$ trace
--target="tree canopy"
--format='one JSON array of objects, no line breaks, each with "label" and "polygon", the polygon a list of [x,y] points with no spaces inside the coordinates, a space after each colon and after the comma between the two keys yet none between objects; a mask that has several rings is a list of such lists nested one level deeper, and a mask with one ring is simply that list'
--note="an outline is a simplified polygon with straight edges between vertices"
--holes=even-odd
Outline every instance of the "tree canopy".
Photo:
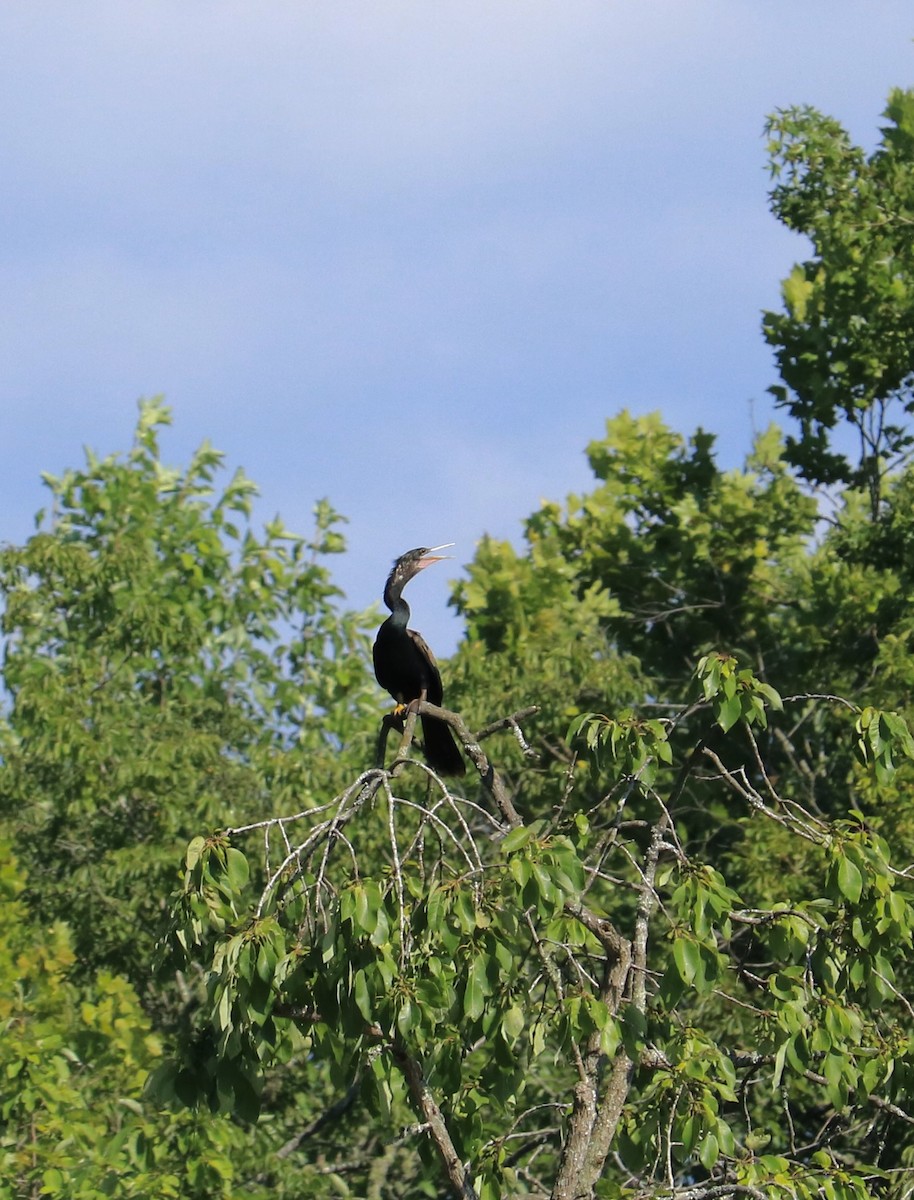
[{"label": "tree canopy", "polygon": [[908,426],[914,356],[907,299],[914,92],[892,92],[879,148],[867,157],[834,121],[808,108],[776,114],[769,123],[774,215],[810,239],[812,256],[784,281],[784,309],[763,319],[782,379],[775,396],[794,426],[763,432],[741,468],[719,466],[711,433],[678,434],[656,415],[617,414],[588,449],[593,487],[530,515],[518,547],[484,538],[452,596],[466,633],[446,672],[449,721],[470,767],[460,786],[435,776],[414,744],[415,710],[380,760],[376,741],[386,701],[370,677],[370,634],[379,614],[347,611],[328,564],[344,547],[338,514],[320,501],[310,537],[251,523],[253,484],[240,473],[221,483],[222,456],[205,444],[182,469],[162,462],[158,435],[171,416],[159,401],[142,405],[132,449],[46,480],[53,501],[26,544],[0,549],[5,703],[0,722],[0,885],[7,917],[0,935],[0,1197],[418,1197],[685,1200],[750,1197],[778,1200],[903,1200],[914,1184],[914,844],[911,613],[914,488]]},{"label": "tree canopy", "polygon": [[[813,257],[795,266],[783,285],[784,311],[765,313],[764,332],[775,353],[782,383],[772,389],[778,401],[799,424],[799,433],[788,435],[787,458],[806,479],[822,484],[849,483],[868,490],[873,516],[878,515],[884,476],[906,459],[913,441],[904,419],[913,410],[912,359],[914,355],[914,261],[911,234],[914,187],[914,92],[892,89],[880,144],[868,158],[838,123],[807,106],[775,113],[768,122],[775,215],[788,227],[810,239]],[[835,440],[842,430],[852,437]]]}]

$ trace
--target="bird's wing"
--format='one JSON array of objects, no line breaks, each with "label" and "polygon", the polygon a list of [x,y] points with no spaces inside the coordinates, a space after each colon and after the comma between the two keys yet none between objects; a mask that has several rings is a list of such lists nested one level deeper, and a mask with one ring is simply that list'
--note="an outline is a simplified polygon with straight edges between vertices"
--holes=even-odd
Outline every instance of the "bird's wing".
[{"label": "bird's wing", "polygon": [[441,677],[434,654],[422,636],[415,630],[408,628],[407,632],[417,652],[422,659],[427,677],[426,689],[428,702],[441,706],[443,693]]}]

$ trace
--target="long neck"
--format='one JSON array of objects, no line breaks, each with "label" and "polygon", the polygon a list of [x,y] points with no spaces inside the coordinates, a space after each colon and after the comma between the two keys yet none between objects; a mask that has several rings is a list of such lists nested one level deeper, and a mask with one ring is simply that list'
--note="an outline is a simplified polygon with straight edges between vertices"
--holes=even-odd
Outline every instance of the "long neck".
[{"label": "long neck", "polygon": [[398,628],[406,628],[410,617],[410,610],[407,603],[402,596],[403,583],[396,581],[392,575],[386,582],[383,598],[385,604],[390,610],[392,615],[388,620],[390,624]]}]

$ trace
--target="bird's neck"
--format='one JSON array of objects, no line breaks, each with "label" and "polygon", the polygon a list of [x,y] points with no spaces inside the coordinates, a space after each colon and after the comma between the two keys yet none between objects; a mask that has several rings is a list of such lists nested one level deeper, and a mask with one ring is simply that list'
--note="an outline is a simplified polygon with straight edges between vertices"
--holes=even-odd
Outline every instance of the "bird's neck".
[{"label": "bird's neck", "polygon": [[410,608],[398,589],[394,589],[388,584],[384,593],[384,602],[391,612],[391,616],[387,621],[393,626],[399,628],[406,628],[410,617]]}]

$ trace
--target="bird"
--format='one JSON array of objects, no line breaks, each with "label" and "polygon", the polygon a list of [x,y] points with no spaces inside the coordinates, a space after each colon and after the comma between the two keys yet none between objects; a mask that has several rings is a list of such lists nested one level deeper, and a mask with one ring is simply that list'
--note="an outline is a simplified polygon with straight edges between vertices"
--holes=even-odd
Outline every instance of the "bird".
[{"label": "bird", "polygon": [[[454,544],[450,543],[430,548],[421,547],[408,551],[395,560],[384,587],[383,600],[391,614],[379,628],[373,648],[373,660],[376,679],[391,695],[400,708],[415,700],[425,700],[440,707],[443,697],[442,681],[434,655],[425,640],[416,630],[408,628],[410,609],[401,594],[405,586],[419,571],[450,556],[435,553]],[[467,769],[447,722],[423,714],[421,718],[426,762],[433,770],[445,776],[462,776]]]}]

